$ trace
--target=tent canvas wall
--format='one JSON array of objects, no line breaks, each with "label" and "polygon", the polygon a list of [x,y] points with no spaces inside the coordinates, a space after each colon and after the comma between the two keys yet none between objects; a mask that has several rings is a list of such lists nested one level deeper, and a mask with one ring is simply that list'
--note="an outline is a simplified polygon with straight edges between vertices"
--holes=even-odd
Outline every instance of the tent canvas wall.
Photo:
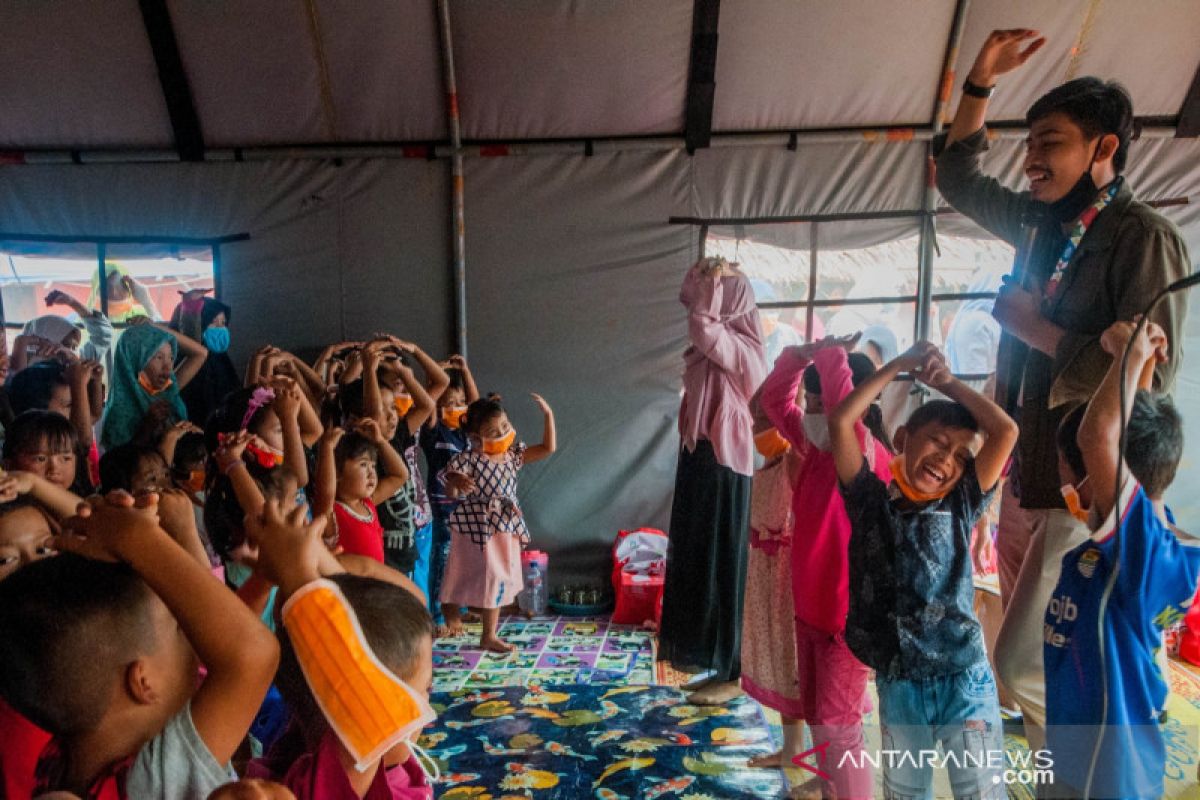
[{"label": "tent canvas wall", "polygon": [[[449,2],[464,139],[468,343],[482,388],[504,393],[522,437],[536,442],[541,422],[527,392],[544,393],[559,413],[561,452],[524,474],[522,492],[534,537],[553,554],[557,575],[595,575],[618,528],[667,525],[678,440],[675,430],[685,329],[677,285],[701,248],[698,227],[667,222],[673,216],[715,221],[910,212],[903,220],[830,226],[823,248],[912,236],[922,210],[928,135],[955,12],[966,12],[956,74],[962,76],[987,32],[997,26],[1037,25],[1051,41],[1042,59],[1004,83],[994,102],[995,118],[1017,122],[1031,99],[1070,75],[1094,73],[1126,82],[1149,128],[1132,150],[1129,178],[1141,197],[1178,203],[1163,209],[1183,230],[1193,254],[1200,253],[1200,142],[1172,136],[1197,66],[1200,17],[1188,0],[1135,3],[929,2],[727,0],[721,2],[712,146],[689,154],[683,146],[694,4],[688,0],[567,2],[540,0],[489,4]],[[115,235],[215,237],[246,232],[250,239],[222,246],[222,292],[235,311],[235,356],[268,342],[300,351],[384,329],[415,339],[437,356],[454,349],[450,192],[434,2],[366,0],[349,6],[318,0],[310,4],[166,2],[203,138],[205,160],[183,164],[139,6],[134,0],[65,3],[18,0],[0,7],[0,149],[0,232],[81,237]],[[1020,188],[1021,133],[1013,129],[994,139],[986,170]],[[1190,442],[1200,442],[1200,361],[1186,367],[1179,393],[1192,422]],[[1185,469],[1176,498],[1197,497],[1198,479]],[[1192,315],[1190,353],[1200,353],[1200,321]],[[1200,507],[1185,503],[1184,521],[1200,529]],[[966,222],[946,215],[938,229],[952,231]]]}]

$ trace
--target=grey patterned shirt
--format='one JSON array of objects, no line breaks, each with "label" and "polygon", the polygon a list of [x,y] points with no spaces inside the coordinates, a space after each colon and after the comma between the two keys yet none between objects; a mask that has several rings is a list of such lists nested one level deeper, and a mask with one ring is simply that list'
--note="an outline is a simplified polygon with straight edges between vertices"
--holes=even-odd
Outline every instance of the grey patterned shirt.
[{"label": "grey patterned shirt", "polygon": [[969,461],[960,480],[945,498],[921,506],[908,501],[895,486],[883,483],[863,462],[864,466],[851,485],[841,487],[852,529],[849,551],[849,610],[845,634],[846,643],[857,658],[886,678],[919,679],[957,673],[986,658],[981,628],[974,612],[974,590],[969,545],[972,528],[996,491],[982,492],[973,463]]}]

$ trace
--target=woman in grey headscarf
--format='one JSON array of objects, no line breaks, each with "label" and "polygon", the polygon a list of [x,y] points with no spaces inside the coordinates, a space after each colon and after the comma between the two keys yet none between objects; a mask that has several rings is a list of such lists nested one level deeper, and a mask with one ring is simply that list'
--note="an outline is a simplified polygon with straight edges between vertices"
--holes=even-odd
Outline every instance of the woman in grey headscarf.
[{"label": "woman in grey headscarf", "polygon": [[99,310],[90,310],[81,303],[60,290],[53,290],[45,297],[46,306],[66,305],[79,315],[83,328],[88,334],[88,341],[80,346],[82,339],[82,331],[66,318],[55,314],[43,315],[27,322],[21,333],[14,342],[10,375],[35,363],[57,357],[64,350],[84,360],[91,360],[103,363],[113,342],[113,328],[107,317]]}]

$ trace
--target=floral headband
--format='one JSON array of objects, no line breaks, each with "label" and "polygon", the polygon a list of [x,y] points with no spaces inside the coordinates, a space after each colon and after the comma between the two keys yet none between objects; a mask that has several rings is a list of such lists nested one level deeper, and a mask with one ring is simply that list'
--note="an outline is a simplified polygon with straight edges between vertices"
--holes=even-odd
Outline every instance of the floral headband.
[{"label": "floral headband", "polygon": [[246,411],[241,423],[240,429],[245,430],[249,424],[252,417],[262,408],[273,402],[275,398],[275,393],[271,388],[263,387],[258,387],[253,393],[251,397]]}]

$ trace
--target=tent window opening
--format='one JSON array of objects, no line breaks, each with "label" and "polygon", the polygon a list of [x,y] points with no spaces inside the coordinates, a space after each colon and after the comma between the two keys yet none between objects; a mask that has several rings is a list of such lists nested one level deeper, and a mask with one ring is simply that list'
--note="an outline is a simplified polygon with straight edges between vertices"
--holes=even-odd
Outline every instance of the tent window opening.
[{"label": "tent window opening", "polygon": [[[784,347],[822,338],[864,332],[859,349],[881,364],[911,346],[918,328],[919,234],[912,220],[864,220],[856,221],[776,223],[709,227],[704,254],[739,262],[755,290],[767,339],[768,363],[772,363]],[[1010,272],[1014,249],[1005,243],[956,220],[950,231],[938,233],[927,322],[928,339],[943,349],[954,373],[980,387],[994,370],[1000,329],[990,312],[1003,275]]]},{"label": "tent window opening", "polygon": [[[13,246],[0,251],[0,287],[7,352],[11,352],[15,340],[26,323],[40,316],[51,314],[65,317],[78,325],[81,313],[96,309],[104,311],[117,329],[118,338],[127,318],[141,314],[169,322],[185,291],[214,287],[214,262],[212,246],[194,246],[183,249],[170,244],[156,245],[88,245],[48,249],[46,254],[38,253],[34,247]],[[106,286],[100,285],[101,258],[103,258]]]}]

